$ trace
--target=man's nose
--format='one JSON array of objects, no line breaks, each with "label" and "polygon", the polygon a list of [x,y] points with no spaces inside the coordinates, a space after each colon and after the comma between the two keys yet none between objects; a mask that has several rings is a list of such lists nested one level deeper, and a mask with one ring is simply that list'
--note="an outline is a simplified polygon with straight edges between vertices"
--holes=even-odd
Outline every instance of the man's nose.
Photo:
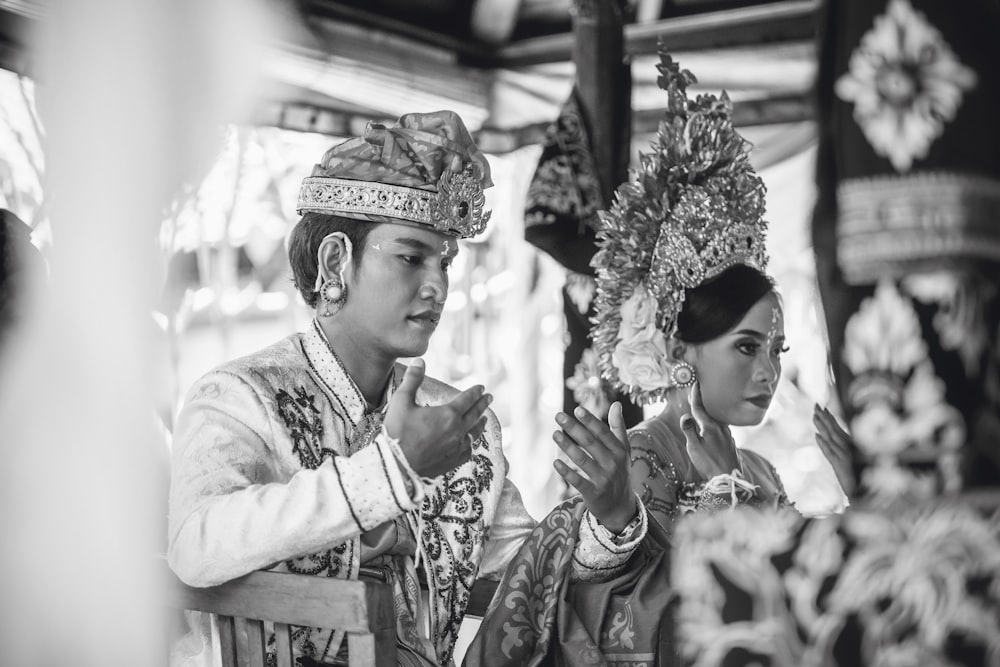
[{"label": "man's nose", "polygon": [[444,303],[447,297],[448,289],[447,277],[442,270],[432,270],[427,274],[419,292],[419,296],[423,299],[430,299],[440,304]]}]

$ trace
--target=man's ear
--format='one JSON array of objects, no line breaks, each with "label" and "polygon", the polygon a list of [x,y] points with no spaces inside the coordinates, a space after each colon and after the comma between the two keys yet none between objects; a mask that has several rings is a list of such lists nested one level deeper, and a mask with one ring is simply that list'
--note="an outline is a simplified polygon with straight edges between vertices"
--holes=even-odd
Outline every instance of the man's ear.
[{"label": "man's ear", "polygon": [[328,279],[335,275],[344,275],[346,281],[346,268],[352,259],[352,248],[350,240],[341,232],[335,232],[326,236],[320,243],[317,253],[318,265],[318,277],[322,280]]}]

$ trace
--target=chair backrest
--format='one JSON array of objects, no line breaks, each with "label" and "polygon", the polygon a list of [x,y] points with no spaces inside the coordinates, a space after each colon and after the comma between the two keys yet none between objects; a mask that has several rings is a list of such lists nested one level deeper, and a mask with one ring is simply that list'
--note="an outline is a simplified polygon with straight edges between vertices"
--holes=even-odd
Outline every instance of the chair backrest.
[{"label": "chair backrest", "polygon": [[264,621],[272,622],[275,628],[277,666],[293,667],[290,625],[343,629],[347,635],[350,664],[366,667],[396,667],[396,640],[395,617],[391,588],[385,583],[347,580],[263,571],[259,571],[215,587],[195,588],[182,583],[162,560],[163,575],[166,583],[165,603],[174,609],[199,611],[214,614],[218,620],[222,663],[224,667],[265,667],[265,642]]}]

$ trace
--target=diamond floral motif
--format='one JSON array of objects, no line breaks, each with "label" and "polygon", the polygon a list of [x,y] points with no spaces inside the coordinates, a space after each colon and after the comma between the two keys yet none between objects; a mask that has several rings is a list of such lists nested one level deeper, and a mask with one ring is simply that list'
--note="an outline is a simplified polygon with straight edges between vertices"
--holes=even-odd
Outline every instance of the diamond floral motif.
[{"label": "diamond floral motif", "polygon": [[963,94],[975,87],[977,80],[975,72],[960,62],[939,31],[930,24],[922,13],[915,10],[908,0],[890,0],[884,14],[877,17],[872,28],[862,37],[860,44],[850,57],[848,71],[835,82],[835,92],[841,100],[854,104],[853,116],[876,153],[888,159],[897,171],[907,172],[917,158],[925,157],[933,141],[942,134],[945,124],[953,119],[962,101]]}]

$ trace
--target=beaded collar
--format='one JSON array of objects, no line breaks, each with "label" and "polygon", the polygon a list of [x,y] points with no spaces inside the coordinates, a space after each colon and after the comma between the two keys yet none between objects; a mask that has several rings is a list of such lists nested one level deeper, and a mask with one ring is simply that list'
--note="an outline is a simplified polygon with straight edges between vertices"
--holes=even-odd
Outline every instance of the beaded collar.
[{"label": "beaded collar", "polygon": [[362,422],[372,422],[370,415],[377,413],[381,416],[377,420],[379,424],[397,385],[396,371],[394,367],[380,406],[374,409],[370,409],[361,391],[334,350],[318,322],[314,320],[303,336],[303,348],[310,367],[314,372],[324,389],[334,403],[340,407],[340,411],[349,421],[352,428],[357,429]]}]

